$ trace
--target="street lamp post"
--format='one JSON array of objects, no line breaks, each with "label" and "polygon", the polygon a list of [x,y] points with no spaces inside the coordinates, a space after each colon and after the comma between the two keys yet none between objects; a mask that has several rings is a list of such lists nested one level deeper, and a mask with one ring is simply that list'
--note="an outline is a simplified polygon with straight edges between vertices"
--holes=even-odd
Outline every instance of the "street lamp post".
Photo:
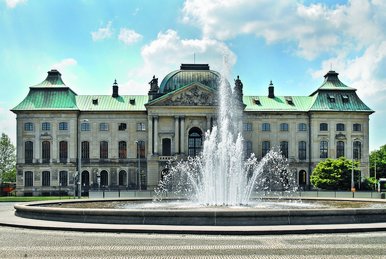
[{"label": "street lamp post", "polygon": [[140,141],[139,142],[138,140],[134,142],[137,144],[137,151],[138,167],[137,177],[138,181],[137,179],[138,183],[138,187],[139,191],[141,191],[141,187],[140,174],[140,151],[139,153],[140,149]]},{"label": "street lamp post", "polygon": [[87,119],[83,119],[80,123],[80,125],[78,131],[78,181],[74,184],[77,184],[78,190],[78,199],[82,198],[81,197],[82,180],[81,177],[81,158],[82,160],[81,153],[81,124],[84,123],[88,122],[88,120]]}]

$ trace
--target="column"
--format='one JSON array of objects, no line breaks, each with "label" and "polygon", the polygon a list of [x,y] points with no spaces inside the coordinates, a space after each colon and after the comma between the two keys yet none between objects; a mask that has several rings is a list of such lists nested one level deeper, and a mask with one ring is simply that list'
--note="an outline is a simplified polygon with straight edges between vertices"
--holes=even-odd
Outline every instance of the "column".
[{"label": "column", "polygon": [[211,132],[211,116],[207,115],[206,118],[207,122],[206,123],[207,125],[206,126],[207,130],[210,130]]},{"label": "column", "polygon": [[148,152],[149,156],[153,155],[153,127],[152,118],[150,115],[148,118]]},{"label": "column", "polygon": [[181,119],[180,124],[180,135],[181,133],[180,139],[181,143],[180,141],[180,153],[184,154],[185,152],[185,116],[181,116],[180,119]]},{"label": "column", "polygon": [[157,155],[158,155],[158,125],[159,117],[157,116],[152,117],[154,118],[154,154]]},{"label": "column", "polygon": [[174,117],[175,121],[175,136],[174,140],[175,148],[175,152],[173,153],[178,154],[180,152],[179,148],[180,143],[179,138],[179,117],[177,116]]}]

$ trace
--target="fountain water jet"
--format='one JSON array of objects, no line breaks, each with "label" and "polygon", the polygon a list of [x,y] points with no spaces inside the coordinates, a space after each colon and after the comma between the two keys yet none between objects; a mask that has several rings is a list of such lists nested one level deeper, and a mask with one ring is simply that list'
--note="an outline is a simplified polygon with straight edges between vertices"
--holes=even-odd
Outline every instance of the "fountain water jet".
[{"label": "fountain water jet", "polygon": [[[242,126],[242,116],[244,105],[237,98],[237,93],[233,92],[225,76],[221,76],[218,92],[219,105],[218,110],[218,125],[206,132],[202,152],[199,156],[192,158],[190,157],[185,161],[174,162],[169,164],[169,172],[161,181],[156,191],[159,199],[164,193],[173,192],[179,195],[186,195],[188,198],[201,204],[214,206],[247,204],[254,189],[259,187],[264,190],[272,189],[266,184],[273,185],[272,182],[284,184],[283,180],[288,172],[287,167],[287,162],[278,149],[273,149],[259,162],[253,153],[249,158],[245,159],[244,144],[244,140],[241,134]],[[270,168],[266,167],[270,164]],[[288,185],[287,181],[284,185]]]}]

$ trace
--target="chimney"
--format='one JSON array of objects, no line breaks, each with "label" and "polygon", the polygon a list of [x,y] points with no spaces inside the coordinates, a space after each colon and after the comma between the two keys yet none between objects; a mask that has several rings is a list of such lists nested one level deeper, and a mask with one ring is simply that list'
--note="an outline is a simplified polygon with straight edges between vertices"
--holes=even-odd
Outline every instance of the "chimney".
[{"label": "chimney", "polygon": [[118,91],[118,85],[116,79],[115,80],[113,86],[113,92],[112,96],[113,98],[117,98],[119,96]]},{"label": "chimney", "polygon": [[274,87],[271,79],[268,89],[268,93],[269,91],[268,96],[270,98],[275,98],[274,91]]}]

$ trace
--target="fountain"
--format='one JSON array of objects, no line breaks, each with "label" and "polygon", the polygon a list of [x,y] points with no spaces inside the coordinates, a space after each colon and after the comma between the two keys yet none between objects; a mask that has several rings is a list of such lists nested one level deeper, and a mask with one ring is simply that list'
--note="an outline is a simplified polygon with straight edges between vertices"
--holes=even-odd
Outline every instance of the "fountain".
[{"label": "fountain", "polygon": [[[301,208],[291,209],[291,207],[268,209],[249,205],[252,197],[258,191],[265,193],[278,189],[289,191],[293,188],[287,162],[278,149],[273,149],[263,158],[259,161],[253,154],[246,160],[243,145],[243,138],[241,134],[243,105],[240,99],[234,98],[230,86],[225,79],[221,80],[219,94],[218,124],[206,133],[202,154],[196,157],[191,157],[184,161],[174,161],[169,164],[169,173],[164,176],[157,189],[157,199],[162,199],[167,205],[161,208],[148,199],[135,198],[129,199],[77,200],[54,202],[43,202],[24,205],[15,205],[16,215],[28,218],[60,221],[115,224],[144,225],[155,225],[214,226],[250,226],[273,225],[306,224],[386,222],[386,207],[376,208],[351,208],[347,209],[327,208]],[[172,193],[189,200],[197,207],[188,206],[183,208],[169,207],[164,195]],[[101,208],[90,206],[97,203],[112,204],[124,200],[131,203],[140,203],[139,207],[127,208]],[[141,202],[150,202],[150,209]]]}]

